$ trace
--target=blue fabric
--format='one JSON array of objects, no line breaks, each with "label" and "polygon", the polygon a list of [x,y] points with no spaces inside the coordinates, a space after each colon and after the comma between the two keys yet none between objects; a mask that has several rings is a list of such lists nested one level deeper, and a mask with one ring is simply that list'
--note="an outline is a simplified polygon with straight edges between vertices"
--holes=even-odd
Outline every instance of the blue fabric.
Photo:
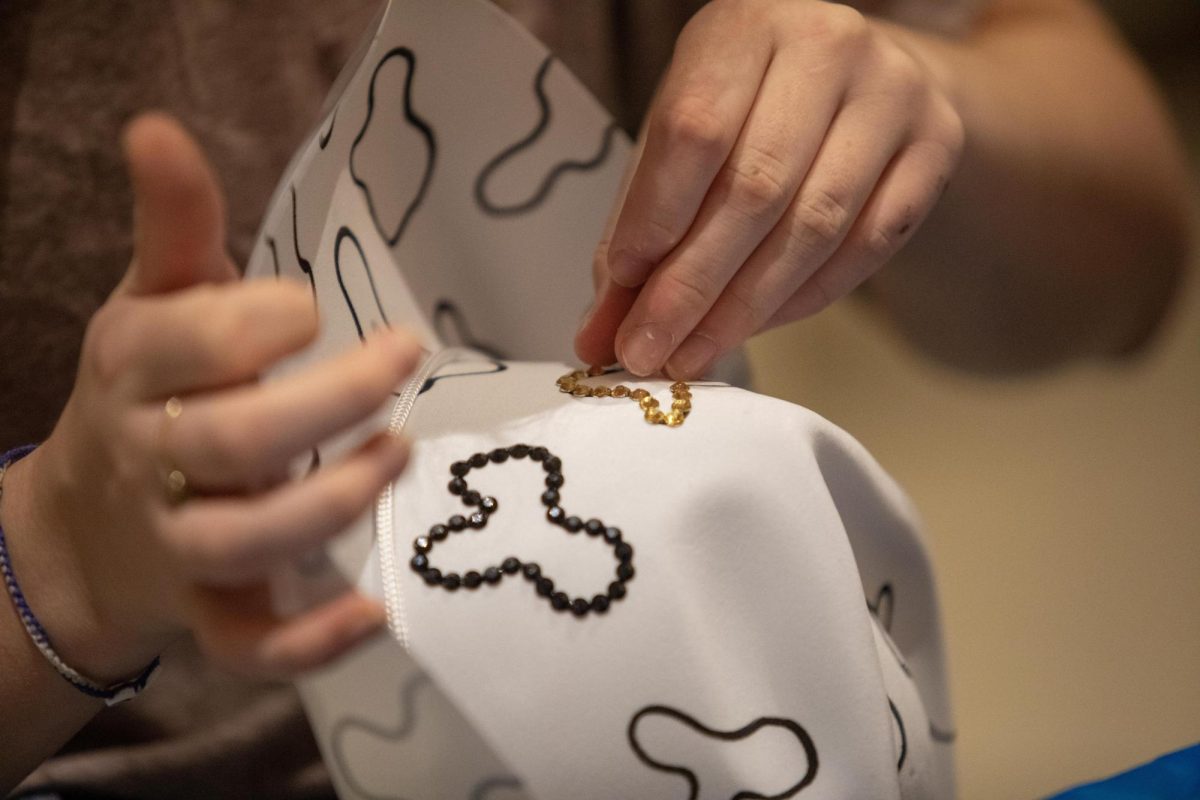
[{"label": "blue fabric", "polygon": [[1200,800],[1200,743],[1164,756],[1132,770],[1102,781],[1077,787],[1056,796],[1050,800]]}]

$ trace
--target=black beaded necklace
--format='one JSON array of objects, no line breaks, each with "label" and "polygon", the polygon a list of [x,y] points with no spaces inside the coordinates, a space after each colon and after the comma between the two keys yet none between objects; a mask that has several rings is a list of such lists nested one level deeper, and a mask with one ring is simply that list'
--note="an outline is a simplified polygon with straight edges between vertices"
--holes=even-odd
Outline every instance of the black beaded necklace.
[{"label": "black beaded necklace", "polygon": [[[578,516],[569,516],[560,504],[560,490],[564,483],[561,459],[542,447],[519,444],[506,448],[498,448],[487,454],[477,453],[462,461],[455,461],[450,468],[452,479],[447,486],[450,493],[459,497],[467,507],[476,509],[467,516],[455,514],[444,523],[434,524],[426,534],[413,540],[415,554],[410,562],[411,568],[422,577],[427,585],[453,592],[463,587],[472,591],[484,584],[496,585],[507,575],[521,574],[533,584],[538,595],[545,598],[556,611],[570,610],[576,617],[585,617],[589,612],[605,613],[612,603],[626,596],[626,584],[634,578],[633,549],[624,539],[619,528],[606,526],[601,520],[593,518],[584,523]],[[590,601],[583,597],[571,598],[562,591],[557,591],[553,580],[543,573],[537,562],[523,562],[515,557],[507,557],[498,565],[490,566],[481,571],[471,570],[462,575],[454,572],[443,573],[431,564],[429,556],[436,544],[466,529],[482,529],[500,506],[496,498],[482,495],[469,487],[465,478],[471,470],[506,462],[510,458],[541,462],[546,473],[545,484],[547,488],[540,499],[547,508],[546,518],[572,535],[583,531],[589,536],[600,537],[612,547],[617,563],[616,580],[609,584],[607,592],[593,596]]]}]

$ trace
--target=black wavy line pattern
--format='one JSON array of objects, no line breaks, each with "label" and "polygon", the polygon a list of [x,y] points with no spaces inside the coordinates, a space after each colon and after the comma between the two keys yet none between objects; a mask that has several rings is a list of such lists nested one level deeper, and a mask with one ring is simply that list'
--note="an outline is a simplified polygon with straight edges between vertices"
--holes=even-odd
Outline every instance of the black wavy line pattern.
[{"label": "black wavy line pattern", "polygon": [[357,237],[349,227],[342,226],[339,230],[335,240],[334,256],[336,277],[343,296],[351,315],[360,339],[365,338],[365,333],[358,314],[345,283],[342,272],[341,253],[343,242],[348,239],[358,251],[379,315],[386,325],[390,325],[377,290],[369,264],[364,251]]},{"label": "black wavy line pattern", "polygon": [[370,800],[404,800],[396,795],[376,795],[363,788],[350,768],[344,749],[343,739],[350,729],[359,729],[378,738],[393,742],[399,742],[411,735],[416,723],[415,695],[422,687],[430,683],[428,677],[423,674],[418,674],[401,687],[400,702],[401,713],[399,725],[394,731],[384,728],[369,721],[350,716],[338,721],[331,732],[331,741],[334,758],[338,770],[355,793]]},{"label": "black wavy line pattern", "polygon": [[[417,721],[416,706],[416,695],[422,688],[433,685],[425,674],[416,674],[401,688],[400,701],[401,719],[396,729],[390,730],[369,721],[352,716],[339,720],[331,731],[331,740],[334,759],[338,770],[355,793],[368,800],[406,800],[398,795],[380,795],[374,794],[362,787],[350,768],[344,749],[343,739],[350,729],[358,729],[379,739],[391,742],[398,743],[412,734]],[[463,800],[485,800],[494,790],[504,788],[520,789],[522,784],[512,776],[495,776],[483,779],[472,791],[470,797]]]},{"label": "black wavy line pattern", "polygon": [[274,275],[278,280],[281,276],[279,261],[275,238],[269,236],[265,237],[265,241],[270,250],[272,257]]},{"label": "black wavy line pattern", "polygon": [[[433,325],[439,336],[445,341],[452,342],[477,351],[495,359],[501,360],[506,357],[499,349],[487,344],[476,338],[470,328],[465,316],[453,301],[442,299],[436,303],[433,313]],[[457,335],[453,337],[447,335],[447,326],[452,327]]]},{"label": "black wavy line pattern", "polygon": [[890,582],[885,582],[880,586],[874,602],[867,600],[867,606],[880,622],[885,631],[890,633],[894,614],[894,592]]},{"label": "black wavy line pattern", "polygon": [[906,760],[908,747],[907,740],[907,734],[903,720],[896,706],[892,700],[888,698],[889,707],[899,729],[901,739],[900,746],[900,753],[897,765],[897,771],[901,770]]},{"label": "black wavy line pattern", "polygon": [[933,722],[929,722],[929,732],[932,740],[939,743],[946,744],[953,743],[957,737],[957,733],[952,730],[945,730],[938,728]]},{"label": "black wavy line pattern", "polygon": [[[398,243],[413,215],[423,200],[430,184],[436,160],[437,150],[436,140],[433,131],[427,122],[418,116],[412,108],[411,98],[416,58],[412,50],[406,47],[398,47],[388,51],[376,66],[369,85],[367,114],[362,127],[355,138],[350,151],[349,168],[352,179],[364,193],[372,218],[379,233],[392,248]],[[427,156],[426,167],[416,194],[406,209],[395,231],[389,235],[380,220],[370,189],[355,169],[355,154],[367,131],[372,119],[375,106],[376,83],[382,67],[393,58],[403,58],[408,64],[403,97],[404,113],[407,122],[418,130],[427,142]]]},{"label": "black wavy line pattern", "polygon": [[495,369],[489,370],[433,376],[427,379],[418,393],[418,395],[423,394],[432,389],[437,382],[450,379],[462,377],[484,375],[497,374],[508,369],[508,365],[497,359],[487,359],[494,365]]},{"label": "black wavy line pattern", "polygon": [[318,142],[319,148],[322,150],[326,149],[332,137],[340,104],[333,109],[327,130],[319,135]]},{"label": "black wavy line pattern", "polygon": [[313,296],[314,304],[317,304],[317,294],[315,284],[315,278],[311,262],[301,255],[298,237],[298,223],[297,194],[294,184],[291,188],[292,206],[292,220],[294,253],[301,271],[306,275],[309,281]]},{"label": "black wavy line pattern", "polygon": [[508,205],[501,205],[492,202],[487,195],[486,185],[496,171],[515,155],[535,144],[547,131],[551,121],[552,111],[543,82],[555,57],[549,55],[541,65],[535,77],[533,89],[540,109],[540,116],[534,127],[526,136],[504,149],[487,163],[476,178],[474,192],[477,205],[487,214],[500,217],[519,215],[535,209],[545,201],[562,175],[570,171],[586,172],[598,167],[606,160],[611,149],[612,141],[620,128],[614,123],[610,123],[605,129],[600,146],[595,155],[586,161],[566,160],[555,164],[543,179],[536,192],[526,200]]},{"label": "black wavy line pattern", "polygon": [[725,741],[735,741],[749,737],[762,728],[768,726],[782,727],[794,735],[804,748],[807,760],[807,769],[804,775],[798,782],[781,793],[768,796],[749,790],[740,790],[730,800],[785,800],[794,796],[814,781],[818,770],[818,756],[816,747],[811,737],[801,725],[789,719],[769,717],[762,717],[735,731],[718,731],[708,727],[681,711],[662,705],[651,705],[640,710],[632,717],[627,730],[627,736],[632,749],[641,761],[653,769],[679,775],[685,778],[689,786],[688,800],[696,800],[700,789],[699,781],[694,771],[682,765],[672,765],[657,761],[647,754],[637,739],[636,727],[644,717],[654,714],[666,716],[677,721],[710,738]]},{"label": "black wavy line pattern", "polygon": [[472,792],[470,800],[487,800],[494,790],[501,789],[509,789],[518,790],[522,788],[522,784],[517,779],[509,777],[497,777],[488,779],[479,784]]}]

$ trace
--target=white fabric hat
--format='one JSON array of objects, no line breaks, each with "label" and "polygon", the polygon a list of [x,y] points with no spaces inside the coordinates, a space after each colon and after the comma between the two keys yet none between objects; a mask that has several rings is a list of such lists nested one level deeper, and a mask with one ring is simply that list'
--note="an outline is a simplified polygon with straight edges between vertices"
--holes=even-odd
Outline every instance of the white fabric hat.
[{"label": "white fabric hat", "polygon": [[[283,609],[302,607],[351,582],[387,603],[391,633],[299,685],[339,794],[345,798],[536,800],[953,797],[952,728],[932,571],[907,501],[864,450],[842,431],[805,409],[711,381],[693,386],[693,413],[679,429],[648,425],[628,400],[572,397],[556,390],[578,316],[590,298],[589,260],[628,156],[630,143],[566,69],[500,11],[482,0],[394,0],[342,81],[324,123],[294,160],[268,212],[248,274],[310,281],[323,324],[319,343],[284,369],[352,347],[372,327],[401,324],[418,332],[433,355],[423,371],[368,426],[322,446],[317,465],[389,422],[417,442],[409,468],[369,514],[326,551],[307,558],[275,587]],[[499,502],[482,527],[446,532],[431,529],[478,510],[452,481],[464,462],[467,487]],[[615,373],[594,380],[642,387],[666,399],[668,383]],[[592,525],[548,521],[547,503]],[[557,592],[580,602],[576,611],[555,609]],[[554,474],[564,480],[556,499],[542,496]],[[532,562],[553,587],[524,576]]]}]

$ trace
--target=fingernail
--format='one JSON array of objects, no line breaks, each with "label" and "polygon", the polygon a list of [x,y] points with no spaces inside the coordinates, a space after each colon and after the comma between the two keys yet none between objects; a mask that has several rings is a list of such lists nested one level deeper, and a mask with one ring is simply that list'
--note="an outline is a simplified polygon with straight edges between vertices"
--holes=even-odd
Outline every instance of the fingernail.
[{"label": "fingernail", "polygon": [[615,283],[628,287],[634,287],[641,283],[644,261],[631,251],[626,248],[611,255],[609,264],[610,276]]},{"label": "fingernail", "polygon": [[640,377],[648,376],[659,370],[674,345],[674,337],[666,328],[654,323],[647,323],[640,326],[624,338],[622,349],[622,361],[626,369]]},{"label": "fingernail", "polygon": [[717,349],[715,341],[705,334],[699,333],[691,333],[669,359],[667,366],[667,370],[670,376],[678,380],[701,378],[716,355]]}]

